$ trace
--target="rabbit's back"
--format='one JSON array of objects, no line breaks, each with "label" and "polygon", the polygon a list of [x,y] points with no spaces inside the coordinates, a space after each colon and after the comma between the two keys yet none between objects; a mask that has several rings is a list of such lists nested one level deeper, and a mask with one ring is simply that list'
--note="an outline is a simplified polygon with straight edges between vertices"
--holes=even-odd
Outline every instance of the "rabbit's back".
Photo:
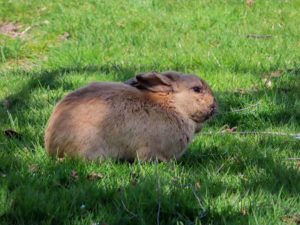
[{"label": "rabbit's back", "polygon": [[83,154],[87,143],[90,143],[94,137],[93,133],[97,132],[97,125],[101,124],[107,112],[107,104],[101,96],[102,88],[98,89],[96,88],[97,84],[93,84],[80,89],[69,94],[61,101],[57,105],[48,123],[45,135],[45,143],[47,151],[52,155],[64,156],[64,154],[73,155]]},{"label": "rabbit's back", "polygon": [[[178,117],[172,112],[166,113],[166,109],[161,106],[158,102],[163,102],[163,100],[152,100],[145,97],[144,93],[128,85],[115,83],[93,83],[66,96],[57,106],[48,124],[45,136],[46,148],[50,154],[62,156],[65,154],[72,156],[83,156],[88,159],[105,158],[116,158],[131,159],[137,156],[144,158],[161,155],[161,159],[178,155],[187,145],[194,128]],[[170,156],[168,150],[176,152]]]}]

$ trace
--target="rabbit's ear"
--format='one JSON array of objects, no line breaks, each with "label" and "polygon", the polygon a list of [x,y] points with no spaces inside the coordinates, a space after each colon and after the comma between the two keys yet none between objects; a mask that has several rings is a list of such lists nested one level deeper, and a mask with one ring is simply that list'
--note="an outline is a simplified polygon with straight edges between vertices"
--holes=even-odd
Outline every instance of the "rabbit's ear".
[{"label": "rabbit's ear", "polygon": [[155,72],[151,72],[151,73],[142,74],[138,74],[136,77],[136,82],[134,81],[133,80],[131,85],[141,89],[146,89],[150,91],[157,92],[169,92],[173,90],[172,86],[172,82],[168,77],[161,74]]}]

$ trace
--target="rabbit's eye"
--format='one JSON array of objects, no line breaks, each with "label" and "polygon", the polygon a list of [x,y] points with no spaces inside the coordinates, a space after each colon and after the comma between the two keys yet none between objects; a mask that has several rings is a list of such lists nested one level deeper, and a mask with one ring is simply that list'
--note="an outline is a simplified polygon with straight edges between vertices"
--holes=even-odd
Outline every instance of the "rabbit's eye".
[{"label": "rabbit's eye", "polygon": [[199,93],[200,93],[202,92],[202,88],[198,86],[196,87],[194,87],[192,88],[194,92]]}]

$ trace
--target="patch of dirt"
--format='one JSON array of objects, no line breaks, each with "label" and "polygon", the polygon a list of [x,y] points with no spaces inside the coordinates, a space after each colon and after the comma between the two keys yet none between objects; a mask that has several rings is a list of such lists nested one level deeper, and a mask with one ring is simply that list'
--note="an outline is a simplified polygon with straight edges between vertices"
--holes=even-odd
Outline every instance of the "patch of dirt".
[{"label": "patch of dirt", "polygon": [[26,32],[28,31],[27,28],[23,31],[20,31],[22,27],[20,24],[9,22],[11,23],[8,23],[0,24],[0,33],[3,34],[12,38],[23,37]]},{"label": "patch of dirt", "polygon": [[49,25],[51,23],[47,20],[45,20],[40,22],[39,22],[30,26],[25,27],[20,24],[11,22],[8,22],[0,24],[0,34],[2,34],[8,36],[12,38],[23,38],[27,32],[36,27],[45,25]]},{"label": "patch of dirt", "polygon": [[[0,65],[0,73],[6,71],[12,71],[19,70],[28,71],[28,72],[39,68],[40,66],[40,64],[36,64],[28,59],[24,58],[25,59],[17,59],[19,60],[12,59],[5,62]],[[42,60],[45,61],[47,60]]]},{"label": "patch of dirt", "polygon": [[273,72],[263,74],[264,77],[270,78],[279,77],[283,75],[284,73],[284,71],[282,70],[277,70],[275,71],[271,71]]},{"label": "patch of dirt", "polygon": [[59,36],[58,39],[61,43],[62,42],[70,38],[70,34],[67,32],[65,32],[65,33]]},{"label": "patch of dirt", "polygon": [[9,99],[5,99],[2,104],[4,105],[2,106],[6,109],[7,109],[11,108],[12,104],[12,103]]},{"label": "patch of dirt", "polygon": [[283,75],[284,75],[284,71],[282,70],[277,70],[275,71],[271,71],[273,72],[263,74],[263,78],[262,80],[265,85],[269,88],[271,88],[273,86],[272,81],[273,78],[277,78]]},{"label": "patch of dirt", "polygon": [[300,215],[295,214],[293,215],[288,215],[283,217],[282,220],[284,222],[286,223],[284,224],[292,224],[299,225],[300,223]]},{"label": "patch of dirt", "polygon": [[247,0],[246,3],[248,7],[252,7],[254,4],[254,0]]}]

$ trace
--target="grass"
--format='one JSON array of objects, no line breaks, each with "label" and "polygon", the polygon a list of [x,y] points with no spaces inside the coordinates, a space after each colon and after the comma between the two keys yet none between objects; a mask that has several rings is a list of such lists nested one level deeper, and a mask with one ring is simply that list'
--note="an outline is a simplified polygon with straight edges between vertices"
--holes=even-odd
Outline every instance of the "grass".
[{"label": "grass", "polygon": [[[224,127],[237,127],[237,131],[261,131],[295,133],[300,133],[300,65],[299,0],[271,1],[256,1],[251,8],[243,1],[228,0],[224,1],[137,0],[121,1],[61,1],[20,1],[0,1],[0,24],[11,22],[20,25],[19,32],[31,27],[21,38],[12,38],[0,33],[0,130],[12,129],[23,135],[21,140],[6,137],[2,132],[0,136],[0,224],[211,224],[300,224],[300,161],[288,159],[300,157],[300,140],[284,136],[218,134]],[[142,71],[154,71],[175,70],[198,74],[212,86],[220,105],[220,113],[204,127],[203,132],[213,132],[212,136],[202,133],[196,137],[187,154],[180,160],[167,163],[126,163],[109,161],[99,164],[67,159],[63,161],[52,160],[45,153],[43,145],[44,128],[55,104],[67,93],[92,81],[122,81]],[[271,74],[281,75],[270,79],[269,83],[262,80]],[[254,34],[270,36],[250,36]]]}]

